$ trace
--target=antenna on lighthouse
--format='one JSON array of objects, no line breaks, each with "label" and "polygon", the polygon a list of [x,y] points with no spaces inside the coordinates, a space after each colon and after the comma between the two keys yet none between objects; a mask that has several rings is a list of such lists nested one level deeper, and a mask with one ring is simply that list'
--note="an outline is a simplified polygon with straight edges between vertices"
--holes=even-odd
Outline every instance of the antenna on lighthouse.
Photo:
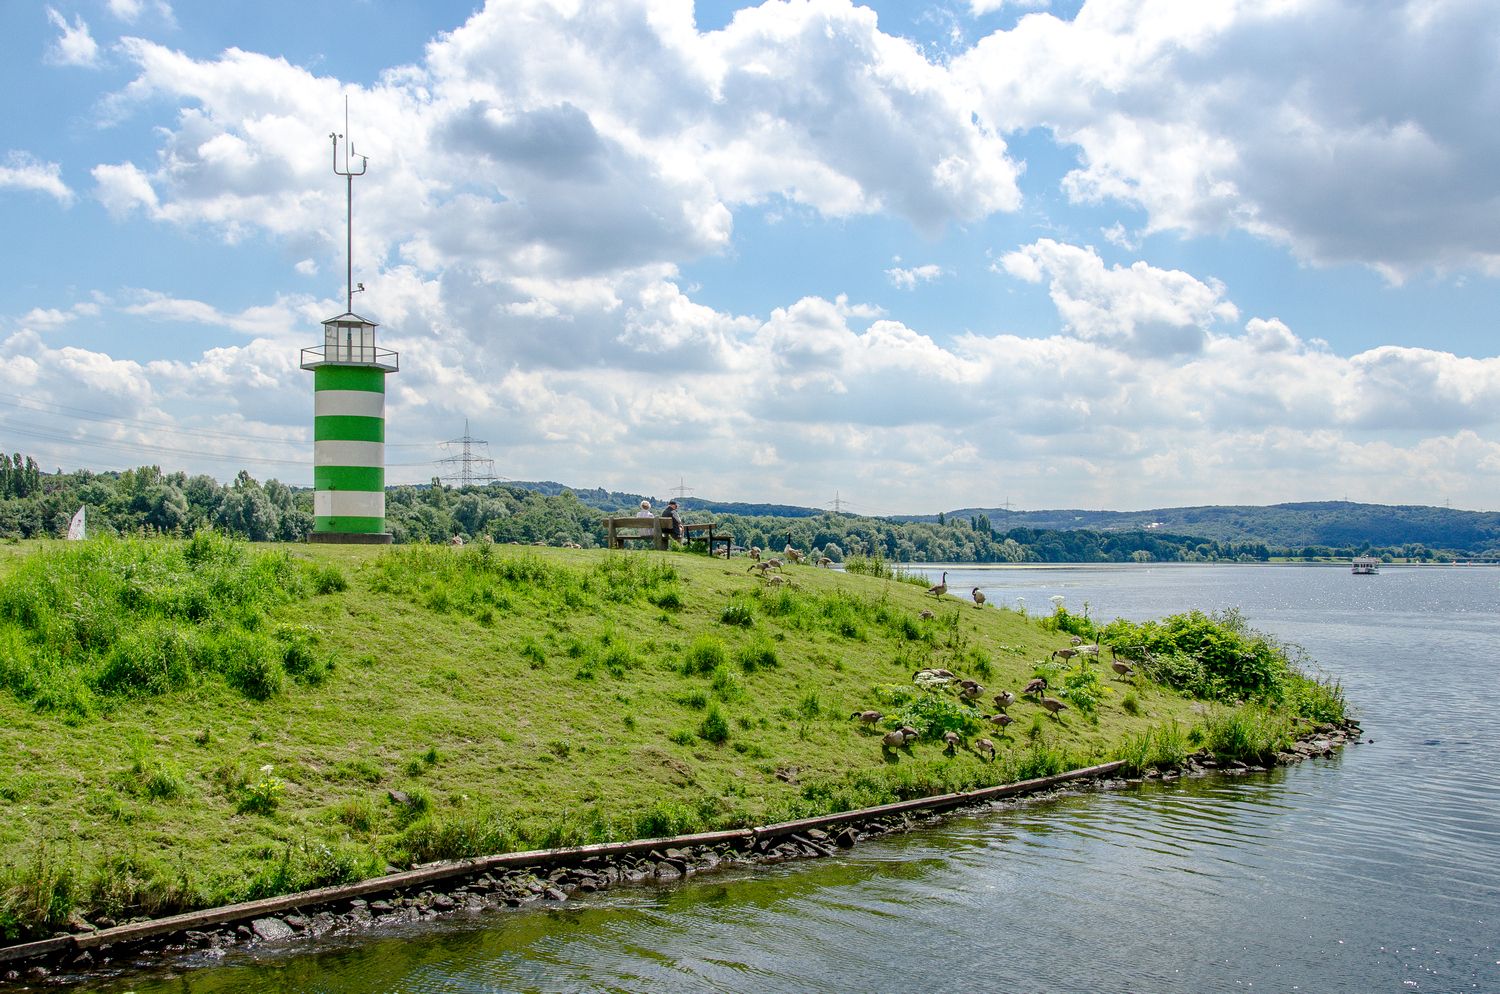
[{"label": "antenna on lighthouse", "polygon": [[[337,133],[330,133],[333,155],[333,170],[335,174],[346,177],[347,185],[346,211],[347,225],[347,282],[347,305],[346,310],[352,313],[352,294],[356,291],[352,276],[352,181],[354,177],[364,175],[367,167],[368,157],[357,153],[353,148],[348,121],[349,117],[348,96],[345,95],[345,132],[341,135]],[[338,147],[340,138],[344,138],[344,167],[340,168]],[[353,171],[350,166],[350,158],[359,158],[360,164],[358,171]],[[358,289],[364,290],[362,282]]]}]

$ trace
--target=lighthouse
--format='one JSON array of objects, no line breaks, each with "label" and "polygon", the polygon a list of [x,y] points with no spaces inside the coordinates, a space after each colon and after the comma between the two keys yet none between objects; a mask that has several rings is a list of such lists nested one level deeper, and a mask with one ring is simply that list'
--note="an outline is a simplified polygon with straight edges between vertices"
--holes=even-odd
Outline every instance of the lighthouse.
[{"label": "lighthouse", "polygon": [[[332,134],[334,174],[346,177],[348,218],[348,287],[346,312],[323,322],[323,344],[301,350],[301,367],[314,373],[314,528],[308,540],[316,543],[387,544],[393,539],[385,526],[385,379],[400,368],[397,352],[376,345],[376,323],[352,312],[352,295],[365,287],[352,281],[352,179],[365,173],[367,158],[354,152],[348,140],[347,107],[345,136]],[[339,160],[340,138],[345,138],[343,166]],[[357,171],[350,169],[351,157],[361,162]]]}]

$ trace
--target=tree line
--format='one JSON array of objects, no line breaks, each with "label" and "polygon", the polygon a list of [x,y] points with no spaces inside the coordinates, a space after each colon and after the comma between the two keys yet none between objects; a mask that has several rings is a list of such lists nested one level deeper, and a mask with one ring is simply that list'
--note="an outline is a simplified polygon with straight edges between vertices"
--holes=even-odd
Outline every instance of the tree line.
[{"label": "tree line", "polygon": [[[1261,541],[1229,540],[1142,530],[995,528],[987,514],[941,515],[935,521],[898,520],[795,509],[800,513],[733,513],[685,500],[687,522],[712,520],[740,546],[776,551],[788,545],[839,562],[854,554],[896,562],[1012,563],[1089,562],[1263,562],[1273,558],[1343,558],[1366,555],[1432,560],[1468,555],[1463,550],[1434,550],[1415,543],[1377,548],[1367,542],[1338,546],[1273,547]],[[119,472],[41,473],[33,458],[0,455],[0,538],[21,539],[64,535],[77,508],[87,507],[90,533],[190,535],[207,527],[252,541],[302,542],[313,529],[312,491],[271,480],[261,483],[244,470],[226,485],[209,476],[168,473],[153,465]],[[568,488],[562,485],[499,483],[454,489],[435,479],[429,484],[386,488],[387,527],[396,543],[446,542],[456,535],[471,540],[486,536],[496,542],[601,547],[605,542],[604,516],[634,513],[640,496]]]}]

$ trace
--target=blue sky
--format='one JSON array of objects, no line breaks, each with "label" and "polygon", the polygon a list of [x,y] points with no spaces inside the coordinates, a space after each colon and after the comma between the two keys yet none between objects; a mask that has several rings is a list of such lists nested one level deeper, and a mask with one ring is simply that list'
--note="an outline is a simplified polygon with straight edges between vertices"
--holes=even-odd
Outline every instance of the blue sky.
[{"label": "blue sky", "polygon": [[310,482],[311,384],[297,357],[344,302],[343,185],[329,170],[328,132],[341,129],[347,95],[355,145],[372,158],[355,191],[357,310],[381,322],[380,344],[401,351],[403,370],[389,381],[389,481],[425,482],[467,419],[504,476],[663,494],[681,482],[708,498],[845,505],[870,513],[925,512],[966,505],[1115,508],[1342,498],[1491,509],[1500,483],[1500,136],[1488,125],[1500,111],[1500,9],[1489,3],[1159,2],[691,3],[682,0],[175,4],[160,0],[0,5],[0,85],[22,97],[0,106],[0,207],[8,229],[0,294],[0,444],[58,468],[162,468]]}]

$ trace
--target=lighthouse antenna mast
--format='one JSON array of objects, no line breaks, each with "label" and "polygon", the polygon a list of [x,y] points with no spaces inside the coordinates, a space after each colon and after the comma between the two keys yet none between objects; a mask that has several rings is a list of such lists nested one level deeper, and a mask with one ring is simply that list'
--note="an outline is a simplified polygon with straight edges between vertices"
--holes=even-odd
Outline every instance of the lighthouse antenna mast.
[{"label": "lighthouse antenna mast", "polygon": [[[356,291],[352,278],[352,181],[354,177],[364,175],[368,164],[368,157],[354,151],[348,123],[348,98],[346,94],[345,101],[345,132],[341,135],[337,133],[330,133],[332,144],[333,170],[335,174],[346,177],[346,212],[347,304],[346,311],[352,313],[352,294]],[[339,162],[339,141],[342,137],[345,142],[343,168]],[[350,166],[350,158],[357,158],[361,161],[358,171],[353,171]],[[358,289],[363,289],[362,283]]]}]

